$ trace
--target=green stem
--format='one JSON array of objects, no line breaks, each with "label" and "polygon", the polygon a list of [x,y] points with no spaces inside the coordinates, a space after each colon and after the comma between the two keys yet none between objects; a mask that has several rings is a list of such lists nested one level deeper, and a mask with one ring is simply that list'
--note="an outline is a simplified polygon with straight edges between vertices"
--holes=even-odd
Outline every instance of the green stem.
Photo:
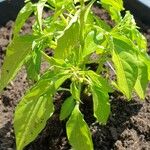
[{"label": "green stem", "polygon": [[41,53],[46,61],[51,62],[51,57],[48,56],[45,52],[41,51]]}]

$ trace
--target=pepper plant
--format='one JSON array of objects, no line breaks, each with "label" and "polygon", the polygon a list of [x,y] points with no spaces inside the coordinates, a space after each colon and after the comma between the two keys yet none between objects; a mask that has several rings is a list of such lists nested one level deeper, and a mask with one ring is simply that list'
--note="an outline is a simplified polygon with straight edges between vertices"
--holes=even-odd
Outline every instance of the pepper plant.
[{"label": "pepper plant", "polygon": [[[80,110],[80,105],[82,103],[81,95],[84,91],[87,95],[92,95],[93,103],[93,115],[100,124],[106,124],[110,113],[109,93],[115,90],[122,92],[130,101],[133,91],[142,99],[144,99],[147,85],[150,78],[150,59],[146,51],[147,45],[145,37],[139,32],[133,17],[128,10],[125,13],[122,0],[104,0],[98,1],[101,5],[109,14],[114,24],[113,28],[103,20],[95,15],[92,10],[92,6],[96,0],[40,0],[35,3],[27,0],[17,17],[14,27],[12,40],[8,47],[5,59],[1,70],[0,85],[0,92],[14,78],[23,65],[26,67],[28,78],[34,81],[33,87],[27,91],[19,103],[15,110],[14,125],[16,140],[17,150],[21,150],[32,141],[35,139],[45,126],[48,119],[52,116],[54,109],[53,98],[58,91],[69,91],[70,95],[62,105],[60,115],[60,120],[66,120],[66,130],[68,139],[71,146],[76,150],[92,150],[93,146],[92,139],[89,128],[84,119],[84,117]],[[35,14],[35,21],[32,27],[32,33],[24,35],[20,35],[20,30],[31,14]],[[116,80],[112,80],[108,77],[109,71],[107,69],[107,76],[102,75],[106,63],[116,76]],[[49,68],[42,74],[40,74],[41,63],[43,59],[49,63]],[[50,9],[52,14],[45,18],[42,17],[44,8]],[[53,57],[48,56],[45,51],[46,47],[51,49],[55,52]],[[70,80],[69,89],[61,86],[66,80]],[[89,67],[93,63],[97,65],[96,71]],[[121,16],[121,11],[124,11],[125,15]]]}]

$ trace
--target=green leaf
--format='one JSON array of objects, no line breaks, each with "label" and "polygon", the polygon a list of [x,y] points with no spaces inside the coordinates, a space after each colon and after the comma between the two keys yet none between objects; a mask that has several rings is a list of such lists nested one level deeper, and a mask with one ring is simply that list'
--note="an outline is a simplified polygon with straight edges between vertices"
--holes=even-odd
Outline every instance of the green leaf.
[{"label": "green leaf", "polygon": [[37,71],[35,65],[33,56],[31,56],[25,65],[27,73],[28,80],[29,79],[30,79],[34,81],[37,81],[39,77],[39,71]]},{"label": "green leaf", "polygon": [[73,109],[74,109],[75,105],[75,101],[72,96],[71,96],[67,98],[64,102],[61,108],[60,116],[60,120],[64,120],[65,119],[71,114]]},{"label": "green leaf", "polygon": [[115,67],[117,78],[117,85],[120,91],[124,93],[127,98],[130,99],[131,97],[132,92],[136,82],[138,75],[137,58],[137,57],[131,45],[129,45],[125,42],[121,40],[115,39],[114,40],[114,49],[112,53],[112,59]]},{"label": "green leaf", "polygon": [[84,46],[82,57],[85,57],[94,52],[98,51],[102,53],[104,50],[102,46],[100,46],[100,41],[99,40],[100,40],[104,39],[103,38],[103,34],[99,34],[98,37],[99,35],[99,39],[98,41],[97,37],[95,36],[97,36],[95,31],[90,31],[87,35],[85,39],[85,43]]},{"label": "green leaf", "polygon": [[57,77],[58,75],[57,79],[54,84],[55,89],[57,89],[62,85],[64,81],[71,77],[71,73],[70,75],[68,71],[62,71],[62,74],[61,72],[59,73],[58,73]]},{"label": "green leaf", "polygon": [[[57,42],[57,46],[55,50],[55,56],[53,57],[60,59],[68,59],[66,58],[71,56],[69,55],[74,51],[75,53],[76,49],[74,49],[78,46],[79,42],[79,24],[77,20],[77,16],[74,16],[67,27],[66,28],[60,38],[59,38]],[[71,57],[70,59],[72,59]],[[76,34],[73,34],[74,33]]]},{"label": "green leaf", "polygon": [[99,16],[93,15],[94,18],[97,25],[103,29],[107,31],[110,31],[111,29],[111,27],[105,22],[98,17]]},{"label": "green leaf", "polygon": [[86,75],[89,77],[93,84],[97,85],[98,87],[102,89],[106,92],[112,92],[112,88],[106,79],[103,78],[99,75],[94,72],[95,71],[90,70],[88,71],[86,71]]},{"label": "green leaf", "polygon": [[79,83],[73,82],[72,82],[70,86],[70,91],[74,99],[80,101],[80,94],[81,90],[80,92],[80,87]]},{"label": "green leaf", "polygon": [[110,110],[109,97],[108,93],[105,91],[103,90],[105,89],[100,89],[102,88],[98,86],[100,85],[95,85],[95,83],[93,83],[93,85],[91,87],[92,94],[93,98],[94,110],[94,115],[97,119],[99,123],[106,124],[107,121],[110,114]]},{"label": "green leaf", "polygon": [[66,6],[71,3],[72,3],[72,0],[64,0],[66,1],[62,0],[55,0],[55,7],[59,8],[58,9],[62,7]]},{"label": "green leaf", "polygon": [[37,18],[38,24],[40,28],[41,32],[42,30],[42,17],[43,9],[47,0],[40,0],[37,4]]},{"label": "green leaf", "polygon": [[[17,150],[24,150],[22,149],[37,137],[37,136],[42,130],[45,126],[46,125],[46,121],[50,118],[53,113],[54,109],[52,98],[51,91],[47,91],[50,92],[41,96],[37,94],[33,93],[36,92],[33,90],[27,94],[21,101],[17,107],[15,112],[14,125],[15,132],[16,138]],[[34,98],[33,96],[34,94]]]},{"label": "green leaf", "polygon": [[138,31],[138,27],[136,25],[133,15],[131,15],[129,11],[126,11],[126,13],[124,17],[119,23],[119,24],[112,29],[112,32],[117,32],[118,36],[121,32],[122,35],[126,36],[128,41],[129,41],[129,39],[131,44],[131,40],[132,41],[137,48],[137,45],[140,52],[142,51],[145,51],[146,53],[147,46],[147,42],[145,37]]},{"label": "green leaf", "polygon": [[116,21],[117,22],[121,21],[121,17],[122,19],[120,12],[120,11],[124,10],[123,3],[123,1],[121,0],[101,0],[101,3],[104,8],[110,13],[112,19]]},{"label": "green leaf", "polygon": [[34,81],[37,81],[40,73],[41,65],[41,53],[43,46],[41,43],[38,43],[38,45],[33,45],[37,42],[34,41],[32,45],[32,50],[33,48],[31,55],[30,53],[30,57],[26,64],[26,66],[28,78]]},{"label": "green leaf", "polygon": [[13,33],[15,34],[13,35],[17,35],[21,28],[24,24],[25,22],[32,13],[33,11],[33,4],[30,2],[26,3],[25,5],[20,11],[15,22],[14,29]]},{"label": "green leaf", "polygon": [[88,126],[84,120],[84,119],[79,109],[79,107],[80,106],[76,105],[66,125],[67,131],[67,136],[68,138],[70,143],[74,150],[93,150],[93,145],[91,136],[90,131],[88,127]]},{"label": "green leaf", "polygon": [[150,82],[150,58],[147,53],[141,58],[143,59],[145,64],[147,65],[148,71],[148,79]]},{"label": "green leaf", "polygon": [[34,37],[32,36],[20,36],[18,37],[14,37],[14,38],[9,46],[8,46],[6,55],[2,69],[0,79],[0,91],[12,80],[19,70],[25,61],[28,55],[30,54],[33,40],[34,40]]},{"label": "green leaf", "polygon": [[138,77],[134,88],[135,88],[136,93],[138,94],[141,99],[144,99],[145,98],[146,88],[148,84],[148,70],[147,66],[143,61],[141,58],[138,63]]},{"label": "green leaf", "polygon": [[[36,137],[41,131],[45,126],[47,119],[52,115],[54,108],[53,109],[53,104],[52,97],[61,84],[64,82],[64,78],[62,77],[66,74],[62,74],[62,71],[56,72],[58,71],[54,71],[50,70],[52,71],[47,71],[41,78],[34,86],[34,87],[29,90],[23,98],[17,107],[15,112],[15,116],[14,125],[17,142],[17,146],[18,150],[22,150],[25,146],[35,139]],[[65,75],[65,79],[67,78]]]}]

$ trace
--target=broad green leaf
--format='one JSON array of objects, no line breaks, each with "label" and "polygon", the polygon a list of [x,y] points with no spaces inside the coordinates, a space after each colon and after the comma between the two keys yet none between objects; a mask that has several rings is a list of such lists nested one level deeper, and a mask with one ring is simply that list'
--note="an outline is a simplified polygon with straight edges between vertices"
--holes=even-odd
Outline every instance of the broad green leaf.
[{"label": "broad green leaf", "polygon": [[138,63],[138,76],[135,86],[135,90],[137,94],[138,94],[141,99],[144,99],[145,97],[146,88],[148,84],[148,70],[147,66],[143,61],[141,58]]},{"label": "broad green leaf", "polygon": [[15,22],[14,29],[13,33],[15,34],[13,35],[17,35],[21,28],[24,24],[25,22],[32,13],[33,11],[33,4],[30,2],[26,3],[25,5],[20,11]]},{"label": "broad green leaf", "polygon": [[31,52],[30,57],[26,64],[26,68],[28,77],[29,79],[37,81],[40,73],[41,65],[41,59],[42,55],[41,53],[43,46],[41,43],[36,44],[38,45],[34,44],[37,42],[33,41],[32,48],[32,54]]},{"label": "broad green leaf", "polygon": [[[33,81],[37,81],[38,79],[38,73],[35,67],[35,64],[33,60],[33,57],[31,56],[25,65],[27,74],[27,78],[33,80]],[[32,54],[31,53],[31,55],[32,55]]]},{"label": "broad green leaf", "polygon": [[137,58],[137,57],[134,51],[133,50],[132,46],[129,45],[123,41],[122,40],[114,39],[114,49],[112,53],[112,59],[115,67],[117,79],[117,85],[120,91],[124,93],[127,98],[130,99],[131,97],[132,92],[136,82],[138,75]]},{"label": "broad green leaf", "polygon": [[74,109],[75,105],[75,101],[72,96],[70,97],[68,97],[64,102],[61,108],[60,116],[60,120],[64,120],[65,119],[71,114],[73,109]]},{"label": "broad green leaf", "polygon": [[[100,46],[100,40],[104,39],[103,38],[103,34],[100,34],[97,36],[95,31],[90,31],[87,35],[85,39],[84,47],[82,57],[85,57],[94,52],[98,51],[102,53],[104,51],[104,47]],[[99,39],[96,38],[99,37]]]},{"label": "broad green leaf", "polygon": [[35,139],[36,137],[41,131],[45,126],[47,119],[52,115],[53,111],[53,106],[52,97],[61,84],[62,84],[67,77],[67,75],[64,80],[63,76],[66,74],[62,74],[62,71],[60,71],[60,75],[58,71],[47,71],[35,85],[35,86],[28,91],[19,104],[16,109],[15,115],[15,119],[14,123],[15,131],[17,142],[17,146],[18,150],[22,150],[24,146],[25,146]]},{"label": "broad green leaf", "polygon": [[121,21],[121,17],[122,19],[120,12],[120,11],[124,10],[123,3],[123,1],[121,0],[101,0],[101,3],[104,8],[110,13],[112,19],[116,21],[117,22]]},{"label": "broad green leaf", "polygon": [[91,90],[93,99],[94,109],[94,115],[98,121],[99,123],[106,124],[107,121],[110,114],[110,110],[109,97],[108,93],[102,89],[97,84],[93,83],[91,86]]},{"label": "broad green leaf", "polygon": [[41,96],[37,94],[34,97],[32,96],[34,92],[34,90],[33,90],[27,94],[21,101],[17,107],[15,112],[14,125],[15,132],[16,138],[17,150],[24,150],[22,149],[37,137],[37,136],[42,130],[45,126],[46,125],[46,121],[50,118],[53,113],[54,109],[52,98],[51,91],[48,91],[48,94],[41,95]]},{"label": "broad green leaf", "polygon": [[102,89],[106,92],[112,92],[112,88],[108,82],[108,81],[103,78],[99,75],[97,74],[93,71],[89,70],[90,71],[86,71],[86,75],[89,76],[87,77],[91,79],[89,80],[91,80],[93,84],[97,85],[98,87]]},{"label": "broad green leaf", "polygon": [[[79,40],[79,24],[77,20],[77,16],[75,16],[70,22],[68,26],[66,28],[61,36],[58,40],[57,42],[57,46],[55,50],[55,58],[62,59],[67,59],[67,57],[70,57],[70,56],[73,51],[77,54],[76,49],[77,46],[78,48]],[[71,59],[73,58],[69,58]]]},{"label": "broad green leaf", "polygon": [[91,136],[90,131],[88,127],[88,126],[84,120],[84,119],[79,109],[79,107],[80,106],[76,105],[68,121],[67,122],[66,126],[67,130],[67,136],[71,145],[72,146],[74,150],[93,150],[93,145]]},{"label": "broad green leaf", "polygon": [[12,80],[25,61],[27,57],[31,51],[32,43],[34,39],[34,37],[32,36],[18,36],[20,37],[15,36],[10,45],[8,46],[6,55],[2,69],[0,79],[0,91]]}]

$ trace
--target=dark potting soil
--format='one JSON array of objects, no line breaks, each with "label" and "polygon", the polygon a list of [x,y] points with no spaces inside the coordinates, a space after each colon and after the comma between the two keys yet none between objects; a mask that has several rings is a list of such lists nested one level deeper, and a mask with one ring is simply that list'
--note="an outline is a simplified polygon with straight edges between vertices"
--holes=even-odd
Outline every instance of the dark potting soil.
[{"label": "dark potting soil", "polygon": [[[81,107],[81,110],[84,114],[86,120],[90,128],[92,134],[94,145],[94,150],[150,150],[150,86],[147,90],[147,95],[144,101],[139,100],[138,97],[134,96],[132,101],[128,102],[122,95],[117,92],[110,94],[111,110],[111,114],[107,124],[104,126],[102,126],[97,123],[95,123],[95,119],[92,115],[92,102],[91,97],[83,96],[83,103]],[[0,150],[15,150],[15,140],[13,128],[13,114],[15,107],[24,93],[26,89],[30,86],[26,79],[26,73],[24,67],[18,74],[15,80],[8,85],[0,96]],[[58,93],[55,97],[54,101],[55,107],[55,112],[51,119],[47,123],[47,125],[37,138],[37,139],[27,146],[25,150],[67,150],[71,149],[66,136],[65,125],[65,121],[60,122],[59,118],[59,114],[60,108],[62,103],[66,97],[66,93]],[[9,21],[5,26],[0,28],[0,67],[1,67],[4,57],[6,50],[6,46],[8,45],[12,32],[12,26],[15,22]],[[150,53],[150,27],[146,26],[139,22],[142,31],[146,37],[148,41],[148,48]],[[105,11],[98,8],[94,8],[95,13],[112,25],[109,17],[105,12]],[[31,25],[34,19],[32,16],[27,22],[23,28],[22,31],[23,34],[31,32]],[[46,64],[41,67],[45,68]]]}]

